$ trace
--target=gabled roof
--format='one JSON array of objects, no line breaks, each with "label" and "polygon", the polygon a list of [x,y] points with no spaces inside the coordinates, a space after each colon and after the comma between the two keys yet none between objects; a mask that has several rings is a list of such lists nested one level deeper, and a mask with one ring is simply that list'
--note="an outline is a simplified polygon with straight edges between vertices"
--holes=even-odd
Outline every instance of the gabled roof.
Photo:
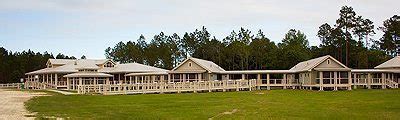
[{"label": "gabled roof", "polygon": [[98,72],[109,73],[131,73],[150,72],[166,72],[167,70],[155,67],[145,65],[137,63],[117,64],[112,67],[107,67],[101,68],[97,65],[102,64],[108,61],[113,61],[106,59],[97,60],[89,59],[81,59],[79,60],[69,60],[71,61],[66,64],[55,68],[46,68],[27,73],[26,72],[27,75],[32,74],[54,73],[71,73],[78,72],[79,69],[98,69]]},{"label": "gabled roof", "polygon": [[99,70],[99,72],[112,73],[134,73],[151,72],[165,72],[169,70],[167,70],[151,66],[141,64],[137,63],[127,63],[125,64],[118,64],[113,67],[108,67],[110,68],[105,67]]},{"label": "gabled roof", "polygon": [[50,59],[49,58],[48,63],[59,65],[63,65],[74,62],[76,60],[74,59]]},{"label": "gabled roof", "polygon": [[[49,59],[50,62],[56,62],[56,63],[61,65],[63,66],[61,66],[54,68],[46,68],[42,69],[27,73],[28,74],[34,74],[51,73],[68,73],[77,72],[79,68],[80,69],[99,69],[99,68],[96,64],[103,61],[103,60],[84,59],[75,60],[59,59]],[[66,64],[64,64],[65,62]]]},{"label": "gabled roof", "polygon": [[309,71],[313,69],[319,65],[323,62],[328,59],[330,59],[334,61],[344,68],[346,69],[350,69],[348,67],[344,65],[340,62],[336,60],[336,59],[329,55],[325,55],[327,56],[324,56],[316,58],[301,62],[296,65],[289,70],[294,71],[298,71],[296,72],[305,71]]},{"label": "gabled roof", "polygon": [[80,61],[91,62],[97,65],[100,64],[102,64],[108,61],[113,61],[109,59],[78,59],[80,60],[72,59],[50,59],[49,58],[48,63],[59,65],[63,65],[73,63],[76,61]]},{"label": "gabled roof", "polygon": [[200,66],[206,70],[210,73],[214,73],[218,72],[225,71],[223,68],[211,61],[201,59],[190,57],[189,57],[180,64],[173,69],[171,70],[174,71],[182,65],[189,60],[191,60],[196,63],[196,64]]},{"label": "gabled roof", "polygon": [[397,56],[393,58],[375,67],[376,69],[391,68],[395,68],[400,67],[400,56]]}]

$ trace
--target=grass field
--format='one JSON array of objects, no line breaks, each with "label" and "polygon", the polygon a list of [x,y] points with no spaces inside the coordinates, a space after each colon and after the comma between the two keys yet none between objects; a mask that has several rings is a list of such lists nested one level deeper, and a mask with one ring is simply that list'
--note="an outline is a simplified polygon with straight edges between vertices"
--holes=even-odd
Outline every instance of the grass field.
[{"label": "grass field", "polygon": [[263,91],[241,92],[228,92],[200,93],[166,94],[125,95],[106,96],[94,95],[80,95],[66,96],[53,93],[53,96],[43,96],[32,99],[26,103],[27,109],[32,112],[38,112],[37,117],[50,116],[54,116],[75,119],[190,119],[207,119],[211,118],[218,119],[395,119],[400,120],[400,90],[365,90],[339,91],[335,92],[331,91],[325,92],[298,90],[281,90]]}]

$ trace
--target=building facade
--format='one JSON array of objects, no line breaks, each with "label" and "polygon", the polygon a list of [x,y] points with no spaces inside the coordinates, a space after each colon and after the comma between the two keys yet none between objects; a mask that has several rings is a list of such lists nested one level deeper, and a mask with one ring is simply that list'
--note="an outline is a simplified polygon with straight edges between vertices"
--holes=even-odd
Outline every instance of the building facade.
[{"label": "building facade", "polygon": [[123,92],[128,93],[145,93],[143,92],[153,93],[191,91],[195,92],[200,91],[213,91],[267,89],[299,89],[322,90],[350,90],[354,88],[377,88],[381,89],[392,88],[398,88],[400,73],[400,56],[396,57],[381,64],[372,69],[352,69],[347,67],[331,56],[327,55],[298,63],[298,64],[288,70],[243,70],[227,71],[211,61],[190,57],[171,70],[167,70],[136,63],[119,64],[107,59],[97,60],[83,59],[79,60],[49,59],[47,63],[47,68],[27,73],[26,74],[26,88],[35,89],[62,89],[82,91],[107,91],[117,93]]}]

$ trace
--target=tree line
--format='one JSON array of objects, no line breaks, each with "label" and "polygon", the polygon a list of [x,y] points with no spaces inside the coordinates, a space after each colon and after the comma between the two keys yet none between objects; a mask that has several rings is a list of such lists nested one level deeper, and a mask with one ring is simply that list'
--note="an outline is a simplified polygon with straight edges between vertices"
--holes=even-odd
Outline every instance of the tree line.
[{"label": "tree line", "polygon": [[[182,37],[175,33],[171,35],[166,35],[162,32],[152,38],[149,43],[145,43],[146,39],[142,34],[136,41],[120,42],[113,47],[108,47],[105,51],[106,57],[122,63],[135,62],[163,68],[170,69],[189,56],[195,57],[212,61],[220,65],[227,70],[276,69],[288,69],[299,62],[324,55],[331,55],[348,66],[354,68],[371,68],[395,56],[396,47],[394,37],[400,36],[399,31],[400,16],[395,15],[384,22],[383,26],[376,28],[371,20],[360,15],[357,15],[351,6],[343,6],[339,13],[339,17],[333,25],[326,23],[320,26],[317,35],[320,39],[322,44],[315,46],[310,46],[306,35],[299,30],[291,29],[287,32],[280,43],[273,43],[261,29],[254,33],[246,28],[241,28],[237,31],[233,30],[229,35],[222,39],[218,39],[210,34],[205,27],[197,29],[193,32],[186,32]],[[385,33],[380,39],[376,40],[371,38],[375,34],[375,30],[380,30]]]},{"label": "tree line", "polygon": [[73,56],[68,56],[60,53],[55,56],[53,54],[46,52],[43,53],[31,51],[31,50],[19,52],[15,52],[9,51],[2,47],[0,47],[0,83],[12,83],[19,82],[21,78],[24,78],[24,74],[28,72],[45,68],[47,60],[51,58],[54,59],[54,58],[59,59],[78,59]]},{"label": "tree line", "polygon": [[[277,43],[270,40],[264,32],[260,30],[253,32],[245,28],[234,30],[227,36],[221,39],[216,38],[209,33],[206,27],[185,33],[181,36],[175,33],[171,35],[167,35],[162,32],[147,40],[142,34],[137,40],[125,42],[120,42],[112,47],[108,47],[105,51],[106,58],[112,59],[117,62],[124,63],[135,62],[157,67],[168,69],[172,69],[189,56],[212,61],[227,70],[279,69],[288,69],[300,62],[324,55],[330,55],[352,68],[372,68],[391,58],[396,55],[396,43],[395,39],[400,39],[400,16],[395,15],[384,21],[380,27],[376,28],[371,20],[356,14],[352,7],[347,6],[343,6],[339,13],[339,17],[335,23],[326,23],[321,25],[317,34],[322,44],[315,46],[310,46],[306,35],[299,30],[293,29],[288,30],[281,42]],[[46,52],[42,53],[30,51],[12,52],[0,46],[0,83],[18,82],[20,78],[24,78],[24,73],[44,68],[48,58],[67,59],[78,59],[73,56],[68,56],[60,53],[55,56]],[[375,35],[375,29],[384,32],[383,36],[377,40],[372,39],[371,36]],[[83,55],[80,59],[87,59]]]}]

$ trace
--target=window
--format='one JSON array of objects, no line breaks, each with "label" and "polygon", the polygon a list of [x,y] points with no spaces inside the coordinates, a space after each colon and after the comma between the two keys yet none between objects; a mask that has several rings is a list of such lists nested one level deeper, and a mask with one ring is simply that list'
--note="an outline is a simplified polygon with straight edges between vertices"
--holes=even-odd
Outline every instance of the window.
[{"label": "window", "polygon": [[340,78],[347,78],[348,76],[348,72],[340,72]]},{"label": "window", "polygon": [[190,67],[192,67],[192,62],[189,62],[188,65]]},{"label": "window", "polygon": [[330,78],[331,76],[331,72],[323,72],[323,78]]},{"label": "window", "polygon": [[190,79],[196,79],[196,74],[187,74],[189,80]]},{"label": "window", "polygon": [[77,71],[81,72],[97,72],[97,70],[91,69],[81,69]]},{"label": "window", "polygon": [[180,74],[173,74],[173,79],[180,79]]},{"label": "window", "polygon": [[330,60],[328,58],[327,63],[328,64],[330,64]]},{"label": "window", "polygon": [[48,68],[52,68],[52,64],[48,64],[47,68],[48,66]]},{"label": "window", "polygon": [[106,62],[108,63],[104,64],[104,67],[114,67],[114,64],[111,62]]}]

